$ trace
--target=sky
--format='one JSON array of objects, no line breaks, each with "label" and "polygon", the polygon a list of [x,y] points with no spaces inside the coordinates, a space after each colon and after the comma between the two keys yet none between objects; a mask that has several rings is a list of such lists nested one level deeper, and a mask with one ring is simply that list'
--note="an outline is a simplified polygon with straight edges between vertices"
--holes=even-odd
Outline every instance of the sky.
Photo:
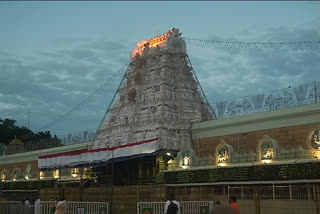
[{"label": "sky", "polygon": [[[10,2],[0,1],[0,118],[8,117],[17,120],[18,125],[29,126],[34,131],[46,125],[70,110],[103,84],[107,82],[104,88],[85,105],[75,111],[66,118],[50,128],[51,132],[59,136],[84,130],[94,130],[98,128],[107,107],[124,73],[118,70],[129,62],[131,51],[139,41],[149,39],[174,27],[179,28],[183,37],[229,41],[303,41],[320,39],[320,2],[290,1],[280,2],[276,1],[260,2],[225,2],[219,1],[171,2],[167,1],[159,2],[111,2],[67,1],[47,2]],[[297,52],[284,52],[256,50],[241,50],[230,48],[202,47],[187,42],[187,50],[197,76],[210,102],[214,102],[288,87],[319,80],[320,62],[319,50],[309,50]],[[30,111],[30,124],[28,117]]]}]

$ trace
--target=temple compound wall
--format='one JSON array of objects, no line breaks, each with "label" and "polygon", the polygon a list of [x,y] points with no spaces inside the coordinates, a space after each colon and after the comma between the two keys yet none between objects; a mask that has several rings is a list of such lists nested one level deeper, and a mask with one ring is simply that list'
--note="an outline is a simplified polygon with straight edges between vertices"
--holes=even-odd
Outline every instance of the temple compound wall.
[{"label": "temple compound wall", "polygon": [[192,124],[192,137],[193,149],[183,148],[178,152],[177,156],[168,161],[167,169],[158,175],[158,180],[162,183],[172,184],[177,183],[196,183],[227,182],[239,182],[276,181],[312,179],[316,182],[319,177],[320,167],[320,137],[319,133],[320,125],[320,104],[313,104],[270,112],[258,113],[244,116],[225,119],[200,122]]},{"label": "temple compound wall", "polygon": [[225,205],[229,196],[237,196],[242,213],[249,213],[258,214],[267,212],[282,213],[318,213],[320,209],[320,136],[319,132],[320,126],[320,104],[312,104],[269,112],[257,113],[250,115],[193,123],[192,128],[192,141],[193,149],[183,148],[179,151],[176,157],[168,161],[168,169],[159,172],[157,178],[158,184],[166,184],[168,191],[173,191],[180,201],[206,200],[218,200]]},{"label": "temple compound wall", "polygon": [[[122,213],[136,213],[136,203],[140,201],[164,201],[170,192],[174,192],[178,201],[219,200],[223,205],[227,203],[228,196],[235,195],[238,199],[242,211],[246,213],[259,214],[259,209],[266,209],[270,207],[275,207],[279,210],[288,210],[288,205],[301,212],[309,209],[316,210],[316,206],[320,207],[319,165],[318,160],[313,155],[311,147],[317,142],[315,136],[319,127],[319,105],[308,105],[295,108],[263,113],[236,118],[198,123],[194,123],[192,130],[194,151],[182,148],[175,158],[183,158],[185,154],[190,155],[189,161],[182,160],[179,164],[175,159],[177,166],[174,170],[155,171],[156,179],[152,180],[146,185],[112,185],[102,182],[109,179],[111,175],[99,178],[97,183],[93,182],[93,173],[90,178],[83,174],[83,181],[89,181],[82,185],[78,175],[75,179],[72,175],[72,168],[61,169],[55,179],[54,170],[48,171],[41,180],[36,176],[27,180],[23,178],[13,181],[13,169],[18,167],[23,171],[30,165],[34,166],[37,155],[58,153],[61,147],[53,149],[36,151],[40,154],[28,153],[23,153],[2,157],[0,168],[10,170],[9,176],[5,182],[1,184],[1,197],[7,197],[11,200],[20,195],[22,200],[34,193],[30,190],[39,192],[41,200],[57,199],[63,196],[70,201],[109,201],[113,214]],[[270,162],[262,162],[257,152],[261,142],[268,142],[271,146],[275,146],[275,158],[269,158]],[[230,160],[219,162],[214,158],[219,144],[224,145],[233,152]],[[242,133],[251,134],[256,136],[254,141],[246,142],[247,146],[241,146],[244,138],[239,138],[239,142],[237,136]],[[239,155],[252,152],[254,160],[250,162],[246,159],[239,161],[233,155],[239,151]],[[86,145],[65,146],[65,150],[70,151],[86,148]],[[293,148],[304,149],[302,153],[292,152]],[[145,174],[139,172],[139,179],[145,179]],[[120,175],[114,175],[115,179],[120,180],[124,177]],[[136,164],[143,166],[148,162],[142,161]],[[198,140],[200,153],[196,148],[196,140]],[[281,156],[281,152],[285,152],[286,156]],[[304,154],[303,158],[297,154]],[[178,168],[180,163],[184,166]],[[101,169],[106,172],[106,167]],[[294,209],[291,213],[297,213]],[[293,142],[292,149],[290,142]]]},{"label": "temple compound wall", "polygon": [[270,112],[258,113],[250,115],[235,117],[226,119],[209,121],[193,124],[192,129],[193,147],[198,157],[207,157],[212,156],[214,165],[221,163],[231,164],[250,162],[273,162],[291,160],[304,160],[302,159],[317,160],[320,158],[320,137],[319,133],[320,125],[320,104],[313,104]]}]

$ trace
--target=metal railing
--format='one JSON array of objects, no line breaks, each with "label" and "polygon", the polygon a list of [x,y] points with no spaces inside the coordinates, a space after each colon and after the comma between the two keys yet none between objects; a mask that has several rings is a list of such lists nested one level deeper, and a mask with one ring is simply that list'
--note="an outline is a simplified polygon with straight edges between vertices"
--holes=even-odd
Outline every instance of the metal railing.
[{"label": "metal railing", "polygon": [[[229,198],[229,196],[234,196],[238,199],[237,202],[240,208],[241,213],[252,214],[257,214],[255,213],[264,214],[318,214],[320,210],[319,206],[317,209],[317,197],[316,197],[319,193],[316,188],[311,185],[305,184],[300,185],[294,184],[290,185],[280,184],[278,185],[265,185],[257,187],[249,186],[227,186],[228,190],[226,194],[220,194],[226,197],[224,198]],[[259,196],[255,199],[254,195]]]},{"label": "metal railing", "polygon": [[[108,203],[106,202],[83,202],[67,201],[66,204],[66,213],[69,214],[108,214]],[[58,202],[54,201],[43,201],[41,202],[40,213],[43,214],[53,214],[56,206]]]},{"label": "metal railing", "polygon": [[259,208],[254,205],[254,200],[239,200],[237,202],[240,208],[240,212],[242,213],[251,214],[258,214],[256,213],[265,214],[318,214],[319,210],[317,211],[316,202],[312,200],[260,200],[260,208]]},{"label": "metal railing", "polygon": [[[211,210],[213,206],[213,201],[183,201],[178,203],[180,203],[180,214],[201,214],[201,209],[206,209]],[[165,212],[165,202],[138,202],[137,205],[137,214],[143,214],[144,210],[147,209],[153,213],[151,214],[164,214]]]},{"label": "metal railing", "polygon": [[34,212],[34,206],[26,206],[19,201],[0,201],[0,214],[33,214]]},{"label": "metal railing", "polygon": [[20,214],[21,212],[21,202],[19,201],[0,201],[0,213],[3,214],[9,214],[13,213]]},{"label": "metal railing", "polygon": [[[286,184],[278,185],[272,184],[274,185],[266,185],[258,187],[260,199],[267,200],[315,200],[315,196],[319,194],[316,189],[309,185],[293,185],[295,184],[290,185]],[[234,196],[242,200],[253,199],[254,193],[254,187],[246,186],[229,186],[228,184],[227,189],[228,187],[227,193],[227,197]]]},{"label": "metal railing", "polygon": [[237,98],[232,99],[219,102],[211,103],[214,110],[218,119],[226,118],[234,116],[238,116],[261,112],[271,111],[293,107],[310,104],[320,103],[320,81],[311,83],[299,85],[295,87],[291,87],[274,91],[267,92],[254,95]]}]

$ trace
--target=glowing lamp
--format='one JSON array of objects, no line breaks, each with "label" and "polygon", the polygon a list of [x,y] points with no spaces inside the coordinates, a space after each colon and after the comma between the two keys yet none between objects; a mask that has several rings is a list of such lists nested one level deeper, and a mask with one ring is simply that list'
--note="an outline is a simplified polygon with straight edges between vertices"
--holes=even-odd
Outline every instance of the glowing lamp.
[{"label": "glowing lamp", "polygon": [[72,174],[71,174],[73,178],[77,177],[78,173],[77,175],[77,171],[76,168],[74,168]]},{"label": "glowing lamp", "polygon": [[227,163],[219,163],[218,166],[227,166]]},{"label": "glowing lamp", "polygon": [[271,161],[273,160],[268,159],[264,160],[261,161],[266,164],[273,162]]},{"label": "glowing lamp", "polygon": [[43,179],[44,177],[44,172],[42,171],[40,171],[39,176],[40,179]]},{"label": "glowing lamp", "polygon": [[169,156],[171,156],[171,154],[169,152],[165,153]]},{"label": "glowing lamp", "polygon": [[57,178],[55,179],[59,178],[59,170],[58,169],[54,171],[54,178]]},{"label": "glowing lamp", "polygon": [[4,172],[1,174],[1,180],[3,183],[6,179],[6,176]]},{"label": "glowing lamp", "polygon": [[320,160],[320,148],[319,151],[315,151],[314,154],[315,159]]}]

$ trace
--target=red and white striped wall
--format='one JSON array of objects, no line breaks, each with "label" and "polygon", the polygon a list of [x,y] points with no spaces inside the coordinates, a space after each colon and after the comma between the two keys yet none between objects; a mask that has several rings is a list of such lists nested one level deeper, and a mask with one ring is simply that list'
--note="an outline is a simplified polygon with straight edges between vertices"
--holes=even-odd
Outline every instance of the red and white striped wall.
[{"label": "red and white striped wall", "polygon": [[145,154],[149,154],[157,151],[158,147],[157,142],[158,138],[154,138],[149,140],[115,147],[109,148],[89,149],[85,149],[68,152],[54,154],[42,156],[38,156],[38,169],[51,169],[67,167],[73,167],[78,165],[93,164],[104,162],[114,158],[126,157],[129,156]]}]

